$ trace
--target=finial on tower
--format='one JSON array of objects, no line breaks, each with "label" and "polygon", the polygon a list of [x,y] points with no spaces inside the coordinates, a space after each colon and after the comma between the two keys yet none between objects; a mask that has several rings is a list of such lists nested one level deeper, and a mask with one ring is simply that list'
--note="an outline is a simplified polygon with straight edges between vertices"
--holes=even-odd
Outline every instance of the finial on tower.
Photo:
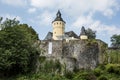
[{"label": "finial on tower", "polygon": [[61,13],[59,9],[56,15],[58,16],[56,17],[61,17]]}]

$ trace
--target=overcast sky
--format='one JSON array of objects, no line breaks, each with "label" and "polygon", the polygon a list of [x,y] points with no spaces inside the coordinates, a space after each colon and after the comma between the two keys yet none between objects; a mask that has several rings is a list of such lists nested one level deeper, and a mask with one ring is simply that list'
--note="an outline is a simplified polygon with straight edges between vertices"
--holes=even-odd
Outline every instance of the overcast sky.
[{"label": "overcast sky", "polygon": [[52,32],[52,27],[51,22],[55,19],[58,9],[61,11],[62,15],[62,17],[66,23],[65,30],[65,31],[69,31],[73,30],[75,33],[79,35],[80,33],[81,28],[83,25],[86,29],[89,28],[90,28],[96,31],[97,31],[97,38],[102,40],[109,44],[110,46],[110,37],[114,34],[120,34],[120,0],[0,0],[0,16],[4,18],[6,18],[6,17],[11,19],[16,18],[22,23],[25,23],[33,27],[39,35],[39,37],[41,40],[45,38],[46,34],[50,31]]}]

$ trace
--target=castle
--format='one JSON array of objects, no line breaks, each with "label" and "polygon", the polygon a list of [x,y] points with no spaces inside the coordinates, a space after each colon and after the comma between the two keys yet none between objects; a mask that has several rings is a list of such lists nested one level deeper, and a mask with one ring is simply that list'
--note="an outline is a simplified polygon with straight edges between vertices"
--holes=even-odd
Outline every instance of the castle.
[{"label": "castle", "polygon": [[87,34],[86,36],[85,28],[83,27],[81,28],[81,32],[79,36],[76,36],[78,35],[73,32],[74,31],[65,32],[65,24],[66,22],[62,19],[60,11],[58,9],[58,13],[57,11],[56,17],[54,21],[52,21],[53,30],[53,34],[52,32],[49,32],[45,38],[45,40],[63,40],[64,39],[69,40],[73,39],[72,40],[84,39],[88,39]]},{"label": "castle", "polygon": [[[60,11],[58,9],[55,20],[52,23],[53,28],[53,32],[48,32],[48,33],[44,40],[41,40],[40,45],[41,43],[40,47],[44,52],[45,53],[41,55],[44,56],[45,56],[47,60],[59,60],[60,63],[66,65],[66,69],[72,71],[76,68],[79,69],[83,68],[86,69],[93,69],[99,64],[104,62],[104,57],[105,49],[106,47],[107,49],[107,44],[102,41],[97,39],[93,40],[89,40],[87,34],[86,36],[85,28],[83,27],[81,28],[81,32],[79,36],[72,31],[68,32],[65,32],[65,24],[66,22],[62,19]],[[103,48],[104,46],[105,48]]]}]

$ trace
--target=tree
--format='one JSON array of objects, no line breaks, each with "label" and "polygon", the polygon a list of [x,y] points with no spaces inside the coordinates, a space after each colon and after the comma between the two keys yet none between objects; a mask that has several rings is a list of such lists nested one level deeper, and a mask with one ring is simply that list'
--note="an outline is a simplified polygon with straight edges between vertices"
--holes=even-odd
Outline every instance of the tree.
[{"label": "tree", "polygon": [[89,39],[95,39],[96,37],[96,31],[93,31],[93,30],[89,28],[85,30],[87,35]]},{"label": "tree", "polygon": [[[17,74],[22,73],[26,73],[31,71],[34,66],[36,61],[35,62],[37,55],[38,57],[39,53],[34,46],[33,47],[34,42],[38,40],[38,36],[34,30],[26,24],[15,24],[17,25],[11,26],[7,25],[7,27],[5,26],[0,32],[0,75],[8,75],[8,76]],[[6,21],[5,24],[7,24]],[[10,21],[13,22],[15,21]],[[11,25],[13,25],[12,23]]]},{"label": "tree", "polygon": [[11,19],[6,18],[6,20],[2,22],[3,18],[4,17],[0,17],[0,28],[3,29],[6,27],[12,27],[18,25],[20,22],[17,20],[15,19],[17,18]]},{"label": "tree", "polygon": [[112,44],[110,45],[113,47],[119,47],[120,49],[120,35],[115,34],[115,35],[112,36],[111,39]]}]

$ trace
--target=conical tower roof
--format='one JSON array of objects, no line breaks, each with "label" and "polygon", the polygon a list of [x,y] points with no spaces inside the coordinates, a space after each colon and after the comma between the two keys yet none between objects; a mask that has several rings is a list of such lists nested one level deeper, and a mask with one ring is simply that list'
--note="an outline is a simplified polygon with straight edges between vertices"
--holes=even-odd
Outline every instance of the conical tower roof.
[{"label": "conical tower roof", "polygon": [[64,23],[66,22],[62,19],[60,10],[57,11],[59,12],[57,12],[55,20],[52,22],[57,21],[63,21]]},{"label": "conical tower roof", "polygon": [[82,26],[80,36],[82,35],[86,35],[86,32],[84,26]]}]

